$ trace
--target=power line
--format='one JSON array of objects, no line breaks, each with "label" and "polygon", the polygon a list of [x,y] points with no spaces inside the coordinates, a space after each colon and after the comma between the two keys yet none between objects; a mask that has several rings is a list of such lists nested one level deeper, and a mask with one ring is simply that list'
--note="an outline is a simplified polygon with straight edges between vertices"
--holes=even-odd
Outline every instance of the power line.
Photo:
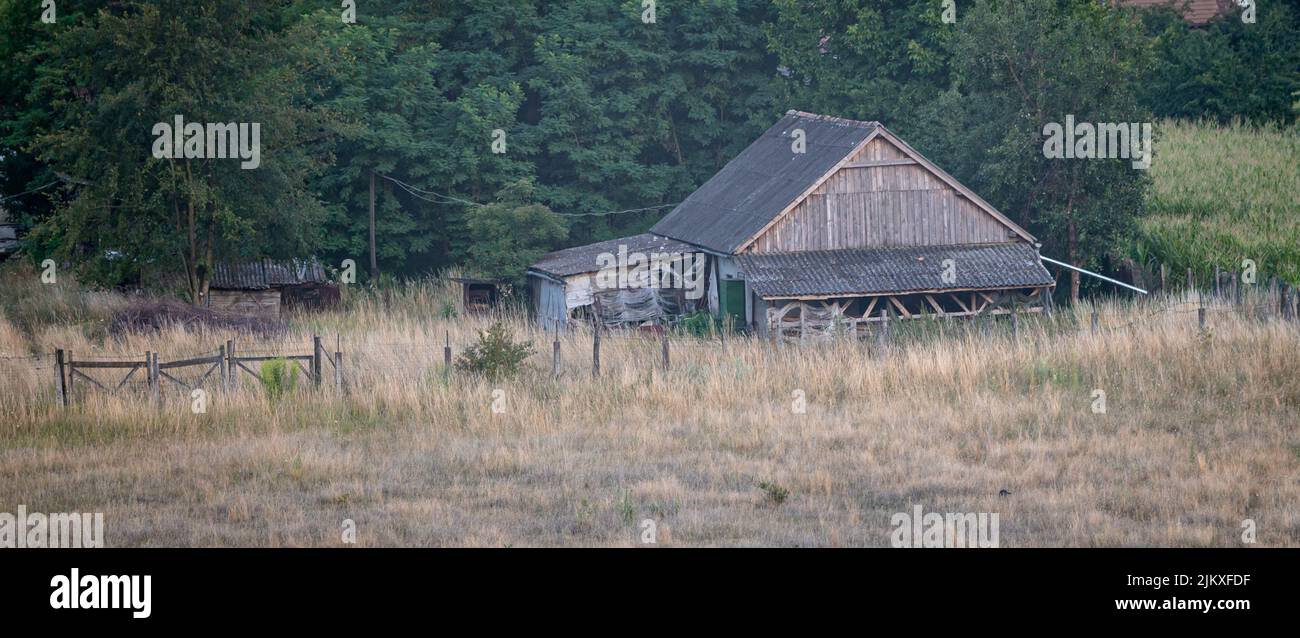
[{"label": "power line", "polygon": [[[485,205],[413,186],[390,176],[380,173],[375,174],[396,184],[411,195],[422,200],[437,204],[458,203],[466,205],[480,207]],[[678,204],[663,204],[653,206],[622,210],[587,213],[562,213],[551,210],[552,214],[564,217],[582,217],[610,215],[650,211],[670,207],[674,207]],[[446,201],[440,201],[423,196],[431,195]]]},{"label": "power line", "polygon": [[0,202],[7,201],[22,196],[40,191],[52,186],[59,184],[62,180],[58,180],[28,191],[5,197],[0,198]]}]

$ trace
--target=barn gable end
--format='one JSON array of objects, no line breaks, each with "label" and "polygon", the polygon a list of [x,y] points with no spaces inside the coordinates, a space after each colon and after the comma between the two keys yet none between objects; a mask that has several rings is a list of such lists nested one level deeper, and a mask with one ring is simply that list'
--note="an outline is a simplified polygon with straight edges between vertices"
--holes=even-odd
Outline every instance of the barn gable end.
[{"label": "barn gable end", "polygon": [[789,206],[740,247],[739,252],[762,253],[906,246],[940,246],[960,244],[988,244],[1012,241],[1033,241],[1033,237],[881,126],[807,193]]}]

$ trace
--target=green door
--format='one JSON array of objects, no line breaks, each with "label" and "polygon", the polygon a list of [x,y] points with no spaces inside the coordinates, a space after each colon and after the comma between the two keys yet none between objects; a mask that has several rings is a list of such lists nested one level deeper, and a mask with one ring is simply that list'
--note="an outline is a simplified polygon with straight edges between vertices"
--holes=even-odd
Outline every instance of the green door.
[{"label": "green door", "polygon": [[732,327],[742,327],[746,325],[746,314],[745,286],[744,281],[736,280],[722,280],[720,288],[720,317],[724,320],[731,316]]}]

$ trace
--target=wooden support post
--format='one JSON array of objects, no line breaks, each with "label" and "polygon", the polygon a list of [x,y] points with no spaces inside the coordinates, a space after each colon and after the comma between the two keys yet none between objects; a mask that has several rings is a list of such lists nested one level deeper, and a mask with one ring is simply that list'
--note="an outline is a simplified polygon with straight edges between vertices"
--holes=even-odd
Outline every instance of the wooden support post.
[{"label": "wooden support post", "polygon": [[1189,266],[1187,269],[1187,291],[1189,292],[1194,291],[1195,287],[1194,279],[1193,274],[1193,269]]},{"label": "wooden support post", "polygon": [[444,366],[449,371],[452,365],[452,351],[449,338],[449,331],[445,331],[444,359]]},{"label": "wooden support post", "polygon": [[1204,299],[1205,298],[1201,297],[1200,302],[1198,309],[1198,323],[1199,327],[1202,331],[1205,329],[1206,311],[1205,306]]},{"label": "wooden support post", "polygon": [[65,408],[69,405],[65,382],[65,353],[63,349],[56,349],[56,397],[61,407]]},{"label": "wooden support post", "polygon": [[1220,282],[1221,278],[1221,271],[1217,263],[1215,266],[1213,287],[1214,295],[1217,298],[1221,297],[1221,286]]},{"label": "wooden support post", "polygon": [[601,329],[598,319],[593,328],[593,352],[592,373],[594,379],[600,376],[600,335]]},{"label": "wooden support post", "polygon": [[668,334],[666,327],[662,335],[662,349],[663,369],[665,373],[669,371],[670,367],[670,348]]},{"label": "wooden support post", "polygon": [[229,393],[228,365],[226,345],[222,344],[219,348],[219,382],[223,395]]},{"label": "wooden support post", "polygon": [[880,311],[882,320],[881,323],[881,329],[878,334],[878,344],[881,346],[885,346],[889,340],[890,326],[890,317],[891,313],[888,303]]},{"label": "wooden support post", "polygon": [[1017,309],[1013,308],[1010,315],[1012,330],[1013,341],[1019,342],[1019,323],[1018,316],[1019,314]]},{"label": "wooden support post", "polygon": [[1094,306],[1091,312],[1091,333],[1096,335],[1098,328],[1098,312]]},{"label": "wooden support post", "polygon": [[71,351],[67,351],[67,363],[68,371],[66,385],[66,394],[68,397],[69,401],[74,391],[75,371],[76,370],[75,363],[73,359],[73,355]]},{"label": "wooden support post", "polygon": [[319,335],[313,335],[313,347],[312,370],[313,385],[318,388],[321,386],[321,380],[323,369],[323,347]]}]

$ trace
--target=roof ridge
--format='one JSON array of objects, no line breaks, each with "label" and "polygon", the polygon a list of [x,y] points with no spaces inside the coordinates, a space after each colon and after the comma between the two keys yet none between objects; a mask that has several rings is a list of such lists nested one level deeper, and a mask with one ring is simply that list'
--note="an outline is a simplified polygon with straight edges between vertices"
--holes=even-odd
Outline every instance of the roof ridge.
[{"label": "roof ridge", "polygon": [[786,112],[786,116],[795,116],[807,119],[812,119],[833,122],[838,122],[855,125],[879,127],[884,126],[878,121],[874,121],[856,120],[834,116],[812,113],[791,109]]}]

